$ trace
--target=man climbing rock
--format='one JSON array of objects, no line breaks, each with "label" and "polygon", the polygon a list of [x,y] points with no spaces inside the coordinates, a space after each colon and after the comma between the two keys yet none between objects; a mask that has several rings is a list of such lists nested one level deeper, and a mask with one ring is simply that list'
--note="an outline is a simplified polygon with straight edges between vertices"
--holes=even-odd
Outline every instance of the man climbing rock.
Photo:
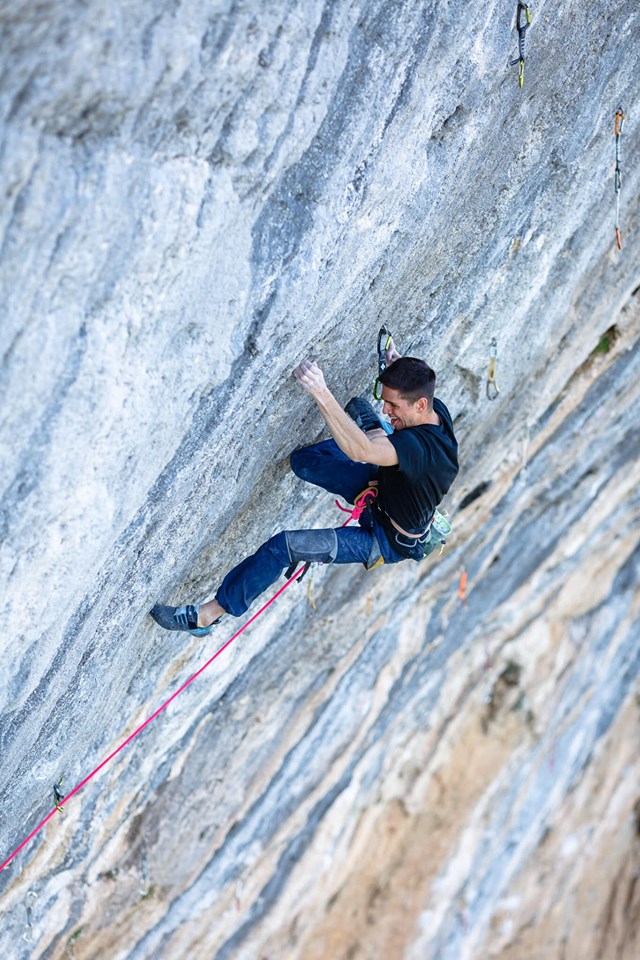
[{"label": "man climbing rock", "polygon": [[382,387],[383,411],[391,423],[382,420],[366,400],[354,397],[344,411],[327,386],[322,371],[315,361],[304,360],[292,373],[296,380],[311,396],[321,411],[333,438],[296,450],[291,456],[291,468],[297,476],[353,503],[367,487],[376,491],[354,527],[279,532],[227,574],[212,601],[178,607],[155,605],[150,614],[163,627],[205,637],[225,613],[238,617],[245,613],[253,601],[281,575],[282,571],[304,561],[324,563],[363,563],[368,570],[382,562],[389,564],[407,559],[422,560],[429,541],[435,508],[449,488],[458,471],[457,446],[449,410],[434,394],[436,375],[424,361],[412,357],[400,357],[391,340],[387,353],[387,367],[378,379]]}]

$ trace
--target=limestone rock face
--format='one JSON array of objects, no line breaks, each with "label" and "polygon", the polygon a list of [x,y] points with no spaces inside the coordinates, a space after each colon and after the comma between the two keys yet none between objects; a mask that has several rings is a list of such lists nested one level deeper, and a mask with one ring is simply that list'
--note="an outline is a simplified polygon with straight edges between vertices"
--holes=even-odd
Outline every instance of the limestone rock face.
[{"label": "limestone rock face", "polygon": [[[302,586],[294,585],[58,813],[0,874],[0,944],[6,957],[426,960],[636,958],[640,953],[640,738],[639,193],[639,11],[623,1],[537,3],[526,39],[526,83],[518,89],[516,3],[313,0],[132,0],[128,3],[28,1],[0,7],[3,58],[0,94],[0,348],[1,804],[1,861],[52,809],[54,782],[68,794],[235,632],[229,617],[207,641],[162,632],[146,614],[155,601],[185,602],[211,595],[224,572],[277,530],[341,523],[331,498],[291,477],[287,454],[322,435],[322,416],[289,375],[303,356],[317,357],[340,403],[371,388],[379,324],[390,325],[402,350],[431,361],[460,438],[461,472],[446,501],[455,533],[443,556],[366,573],[357,567],[317,567]],[[614,114],[620,105],[627,113],[621,141],[621,251],[615,249]],[[497,338],[499,398],[490,403],[485,386],[492,337]]]}]

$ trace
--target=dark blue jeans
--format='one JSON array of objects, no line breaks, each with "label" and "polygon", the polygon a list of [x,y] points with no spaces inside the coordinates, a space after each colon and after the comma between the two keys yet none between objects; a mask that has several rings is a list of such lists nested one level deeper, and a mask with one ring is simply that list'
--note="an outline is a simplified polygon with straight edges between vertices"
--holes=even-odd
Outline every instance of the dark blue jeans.
[{"label": "dark blue jeans", "polygon": [[[377,467],[352,461],[340,449],[332,438],[295,451],[290,458],[291,468],[298,477],[319,486],[353,504],[356,498],[376,476]],[[262,592],[274,583],[291,562],[286,532],[282,531],[261,545],[255,554],[245,559],[228,573],[217,592],[216,599],[225,611],[234,616],[241,616]],[[332,562],[340,564],[357,563],[367,564],[374,551],[378,550],[386,564],[398,562],[406,558],[393,549],[382,526],[368,508],[361,516],[357,526],[336,528],[337,552]],[[297,559],[317,559],[313,555]]]}]

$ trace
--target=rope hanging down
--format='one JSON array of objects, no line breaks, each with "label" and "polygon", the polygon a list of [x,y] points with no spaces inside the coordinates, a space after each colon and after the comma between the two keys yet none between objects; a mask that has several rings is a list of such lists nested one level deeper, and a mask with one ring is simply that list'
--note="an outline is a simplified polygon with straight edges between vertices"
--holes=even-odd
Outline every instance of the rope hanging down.
[{"label": "rope hanging down", "polygon": [[[0,872],[11,863],[14,858],[47,823],[57,812],[64,814],[63,805],[76,794],[104,767],[116,756],[164,710],[232,644],[294,581],[300,582],[308,571],[310,564],[307,560],[297,571],[292,573],[290,568],[286,572],[286,583],[234,634],[224,643],[202,667],[197,671],[148,718],[66,796],[61,793],[62,780],[53,787],[54,807],[49,813],[5,860],[0,866]],[[366,508],[368,499],[377,497],[377,488],[368,487],[356,497],[354,509],[350,510],[343,508],[336,499],[336,504],[343,512],[350,513],[342,526],[346,526],[354,519],[358,519]]]},{"label": "rope hanging down", "polygon": [[301,567],[286,582],[245,624],[214,653],[212,657],[190,677],[149,717],[139,726],[87,776],[72,790],[64,797],[56,790],[54,807],[47,815],[0,865],[0,871],[7,867],[15,857],[58,812],[62,813],[63,806],[76,794],[133,740],[227,649],[233,641],[243,633],[294,581],[299,579],[306,567]]},{"label": "rope hanging down", "polygon": [[622,250],[622,243],[619,225],[620,199],[621,176],[620,159],[620,137],[623,130],[625,115],[621,107],[619,107],[615,115],[615,162],[614,187],[616,195],[616,212],[615,229],[616,241],[618,250]]},{"label": "rope hanging down", "polygon": [[531,12],[529,6],[519,0],[517,6],[516,21],[516,25],[518,32],[518,46],[519,56],[509,62],[509,66],[519,65],[519,75],[518,80],[520,88],[523,88],[524,80],[526,32],[531,24]]}]

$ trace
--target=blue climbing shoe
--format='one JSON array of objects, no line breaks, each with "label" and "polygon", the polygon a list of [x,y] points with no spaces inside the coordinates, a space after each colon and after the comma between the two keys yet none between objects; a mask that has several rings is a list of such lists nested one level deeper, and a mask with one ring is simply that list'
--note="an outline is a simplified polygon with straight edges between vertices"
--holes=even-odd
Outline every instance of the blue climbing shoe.
[{"label": "blue climbing shoe", "polygon": [[212,631],[213,627],[219,620],[206,627],[197,627],[199,605],[188,605],[177,607],[156,604],[149,613],[155,621],[164,629],[176,631],[184,631],[199,637],[208,636]]},{"label": "blue climbing shoe", "polygon": [[369,401],[362,397],[357,396],[351,399],[344,408],[346,413],[351,417],[359,428],[365,432],[381,428],[388,434],[393,433],[393,429],[390,423],[385,420],[377,413],[372,405]]}]

